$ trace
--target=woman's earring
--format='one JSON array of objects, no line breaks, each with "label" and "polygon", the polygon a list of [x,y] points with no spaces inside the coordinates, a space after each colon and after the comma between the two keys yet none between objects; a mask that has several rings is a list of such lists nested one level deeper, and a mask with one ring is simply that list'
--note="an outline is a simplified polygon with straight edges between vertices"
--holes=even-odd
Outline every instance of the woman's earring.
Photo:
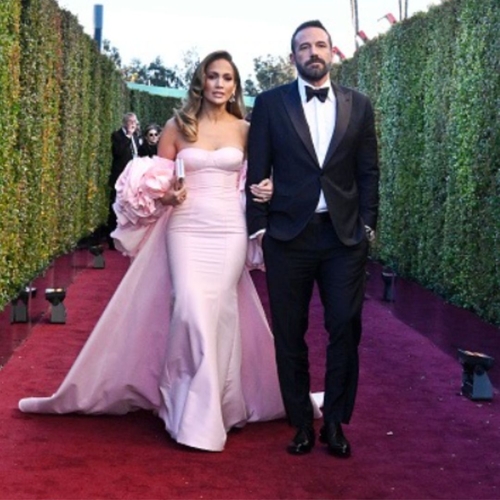
[{"label": "woman's earring", "polygon": [[229,99],[230,104],[231,103],[234,103],[236,100],[235,94],[233,93]]}]

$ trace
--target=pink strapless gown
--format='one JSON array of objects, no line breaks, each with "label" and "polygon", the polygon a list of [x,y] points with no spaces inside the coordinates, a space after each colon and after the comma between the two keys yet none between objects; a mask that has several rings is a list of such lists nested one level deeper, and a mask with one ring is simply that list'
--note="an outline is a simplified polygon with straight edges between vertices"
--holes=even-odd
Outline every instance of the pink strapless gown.
[{"label": "pink strapless gown", "polygon": [[52,397],[24,398],[18,405],[23,412],[56,413],[120,414],[139,409],[153,410],[164,422],[167,431],[177,442],[200,449],[218,451],[223,450],[229,428],[249,422],[276,419],[284,416],[275,363],[274,344],[263,309],[245,264],[247,245],[246,228],[239,187],[243,153],[232,146],[210,151],[190,147],[178,153],[186,165],[187,202],[163,214],[152,228],[149,235],[61,386]]}]

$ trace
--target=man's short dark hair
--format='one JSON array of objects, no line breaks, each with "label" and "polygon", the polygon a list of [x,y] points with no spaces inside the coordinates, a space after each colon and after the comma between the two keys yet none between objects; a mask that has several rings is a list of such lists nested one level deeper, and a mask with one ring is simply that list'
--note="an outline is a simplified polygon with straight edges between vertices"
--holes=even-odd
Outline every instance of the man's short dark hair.
[{"label": "man's short dark hair", "polygon": [[292,53],[295,53],[294,42],[296,37],[299,32],[307,28],[313,27],[322,29],[328,35],[328,39],[331,47],[332,43],[331,37],[329,33],[322,23],[318,20],[311,20],[303,23],[298,26],[294,32],[291,39],[291,47]]}]

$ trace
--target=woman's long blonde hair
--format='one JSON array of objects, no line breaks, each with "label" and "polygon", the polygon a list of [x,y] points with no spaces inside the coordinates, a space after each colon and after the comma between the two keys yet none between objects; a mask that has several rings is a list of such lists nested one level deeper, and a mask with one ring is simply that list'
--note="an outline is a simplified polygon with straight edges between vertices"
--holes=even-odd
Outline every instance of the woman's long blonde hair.
[{"label": "woman's long blonde hair", "polygon": [[216,51],[209,54],[200,62],[195,71],[189,87],[188,94],[181,108],[174,111],[174,115],[176,123],[185,139],[189,142],[196,142],[198,134],[198,119],[201,109],[203,98],[203,91],[205,84],[207,67],[214,62],[222,59],[228,61],[233,68],[236,86],[235,91],[235,97],[233,102],[228,101],[226,108],[229,113],[241,119],[245,116],[245,108],[239,71],[234,63],[230,54],[226,51]]}]

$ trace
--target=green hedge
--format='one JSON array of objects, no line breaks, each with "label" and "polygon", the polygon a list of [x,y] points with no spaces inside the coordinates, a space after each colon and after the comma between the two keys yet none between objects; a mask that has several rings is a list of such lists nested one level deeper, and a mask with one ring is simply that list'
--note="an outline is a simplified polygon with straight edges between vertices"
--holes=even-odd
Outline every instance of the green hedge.
[{"label": "green hedge", "polygon": [[17,266],[17,250],[21,245],[21,231],[20,208],[23,202],[22,191],[23,186],[17,183],[19,159],[19,154],[17,137],[19,126],[20,92],[21,93],[19,77],[20,69],[20,14],[21,10],[20,1],[13,0],[8,2],[0,2],[0,135],[2,139],[0,143],[0,247],[0,307],[16,289],[13,282],[20,279],[20,271]]},{"label": "green hedge", "polygon": [[144,124],[153,120],[163,126],[179,100],[154,96],[144,92],[129,91],[120,73],[109,58],[100,54],[94,41],[85,33],[74,15],[60,8],[55,0],[10,0],[0,4],[0,163],[0,310],[59,255],[75,247],[78,241],[106,222],[109,204],[108,178],[111,161],[110,133],[120,126],[123,113],[131,110],[136,112]]},{"label": "green hedge", "polygon": [[155,123],[162,127],[169,118],[173,116],[173,112],[174,108],[179,107],[180,103],[179,99],[171,97],[166,97],[147,93],[142,91],[130,90],[130,107],[137,115],[143,128],[150,123]]},{"label": "green hedge", "polygon": [[367,93],[374,102],[380,146],[381,180],[380,184],[381,200],[378,240],[373,254],[385,264],[393,267],[402,275],[412,279],[439,293],[453,303],[472,310],[490,322],[500,324],[500,44],[500,3],[496,0],[452,0],[396,25],[386,34],[362,47],[352,59],[335,68],[334,77]]},{"label": "green hedge", "polygon": [[0,309],[57,256],[74,247],[78,241],[106,220],[108,207],[107,179],[110,166],[110,133],[119,123],[128,103],[128,91],[113,63],[98,51],[95,43],[83,30],[71,13],[60,9],[55,0],[11,0],[0,3],[0,131],[2,138],[0,145],[0,261]]},{"label": "green hedge", "polygon": [[61,161],[60,150],[61,129],[59,120],[61,100],[59,90],[62,78],[60,13],[56,3],[51,1],[33,0],[23,2],[21,21],[21,62],[20,73],[21,93],[18,138],[20,157],[16,177],[21,189],[21,196],[19,210],[21,227],[20,246],[17,255],[19,276],[29,276],[49,264],[53,250],[57,243],[58,237],[56,224],[59,194],[57,190],[59,166]]},{"label": "green hedge", "polygon": [[123,113],[133,109],[144,123],[154,121],[162,125],[171,115],[177,100],[155,96],[143,92],[129,91],[120,73],[110,59],[100,54],[94,41],[85,33],[74,15],[60,8],[55,0],[10,0],[0,5],[0,164],[0,309],[59,255],[72,249],[80,239],[88,235],[107,220],[108,206],[108,176],[111,163],[110,133],[120,126]]}]

